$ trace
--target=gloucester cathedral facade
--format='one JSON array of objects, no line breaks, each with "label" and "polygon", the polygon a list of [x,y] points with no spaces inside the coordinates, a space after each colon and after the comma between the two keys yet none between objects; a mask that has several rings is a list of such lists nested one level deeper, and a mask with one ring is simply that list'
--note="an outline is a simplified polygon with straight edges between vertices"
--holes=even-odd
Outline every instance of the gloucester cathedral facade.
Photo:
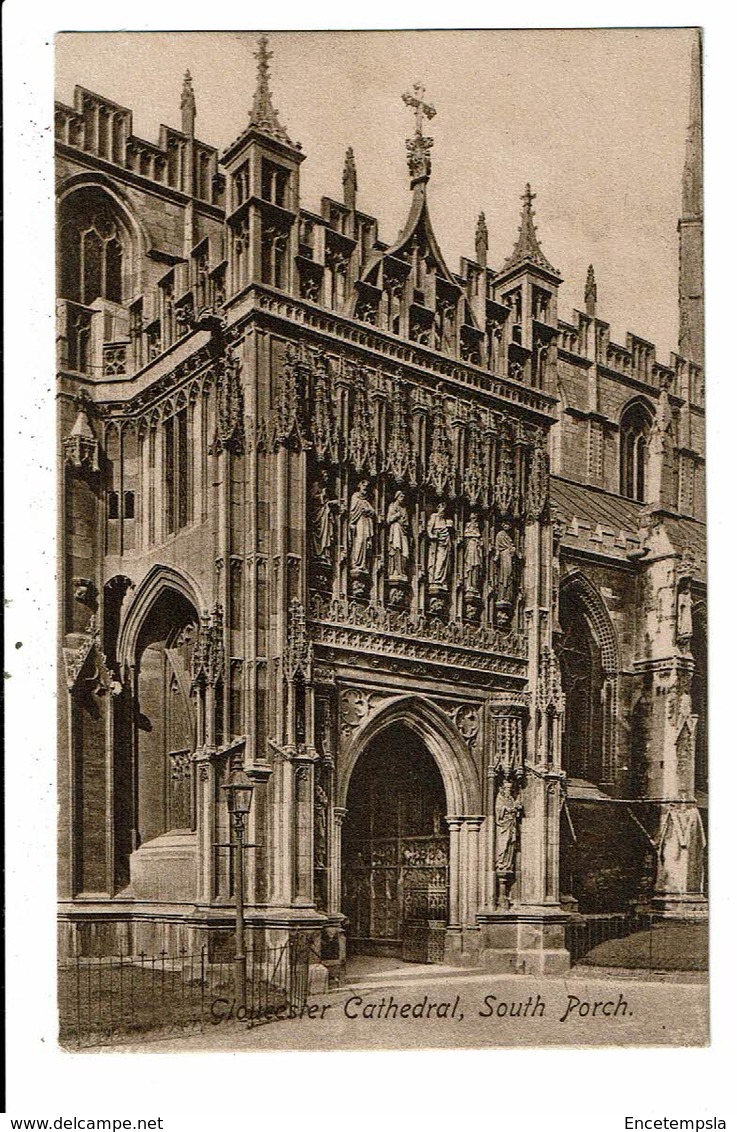
[{"label": "gloucester cathedral facade", "polygon": [[199,946],[226,951],[235,924],[232,837],[223,784],[240,759],[256,783],[246,836],[245,923],[272,936],[307,929],[325,960],[361,952],[472,965],[490,970],[555,972],[568,966],[564,926],[576,916],[641,909],[686,919],[706,915],[706,615],[700,60],[695,56],[680,222],[680,344],[666,362],[637,334],[618,345],[600,315],[594,269],[582,283],[582,309],[565,319],[557,309],[561,274],[540,248],[529,184],[507,260],[491,265],[484,215],[478,217],[472,256],[450,270],[430,221],[431,107],[420,85],[404,96],[411,119],[407,222],[394,244],[382,241],[375,218],[361,211],[354,152],[347,150],[340,191],[311,213],[300,206],[301,152],[272,107],[267,42],[261,39],[253,107],[245,130],[221,154],[196,136],[194,84],[185,75],[179,128],[163,126],[156,144],[135,136],[130,110],[81,87],[56,112],[59,265],[57,314],[60,496],[60,928],[62,952],[88,955]]}]

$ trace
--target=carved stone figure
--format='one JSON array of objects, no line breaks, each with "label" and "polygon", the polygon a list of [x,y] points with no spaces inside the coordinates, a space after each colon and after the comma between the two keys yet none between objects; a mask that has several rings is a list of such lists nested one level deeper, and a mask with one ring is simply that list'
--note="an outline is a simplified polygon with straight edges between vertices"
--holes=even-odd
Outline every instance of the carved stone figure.
[{"label": "carved stone figure", "polygon": [[403,491],[397,491],[394,499],[387,510],[389,577],[389,581],[407,581],[407,568],[409,560],[409,517],[407,509],[404,503],[404,495]]},{"label": "carved stone figure", "polygon": [[315,862],[318,867],[326,867],[327,847],[327,815],[329,800],[326,792],[319,783],[315,783],[314,793],[315,837]]},{"label": "carved stone figure", "polygon": [[515,596],[515,560],[519,556],[511,532],[511,523],[505,519],[495,538],[493,559],[496,573],[496,591],[497,603],[509,606],[513,604]]},{"label": "carved stone figure", "polygon": [[313,512],[311,533],[313,552],[316,561],[327,566],[332,565],[332,555],[335,539],[335,512],[338,506],[337,500],[330,498],[324,478],[321,477],[320,481],[313,484],[312,489]]},{"label": "carved stone figure", "polygon": [[693,632],[692,597],[690,585],[686,584],[679,588],[677,596],[677,641],[683,647],[687,647],[691,640]]},{"label": "carved stone figure", "polygon": [[429,542],[428,573],[429,586],[444,590],[448,588],[451,560],[453,521],[445,515],[446,503],[441,501],[436,512],[431,515],[428,525],[427,534]]},{"label": "carved stone figure", "polygon": [[350,562],[352,574],[361,576],[369,573],[372,559],[375,535],[376,512],[368,497],[369,482],[364,479],[359,484],[351,499],[349,522],[351,537],[351,553]]},{"label": "carved stone figure", "polygon": [[483,566],[482,543],[482,536],[478,512],[474,510],[470,515],[463,532],[464,550],[464,586],[467,596],[478,596],[481,591],[482,570]]},{"label": "carved stone figure", "polygon": [[495,804],[495,830],[496,834],[495,851],[495,867],[498,874],[507,875],[514,873],[514,862],[518,831],[518,823],[523,811],[522,803],[514,797],[511,782],[504,777],[498,788]]}]

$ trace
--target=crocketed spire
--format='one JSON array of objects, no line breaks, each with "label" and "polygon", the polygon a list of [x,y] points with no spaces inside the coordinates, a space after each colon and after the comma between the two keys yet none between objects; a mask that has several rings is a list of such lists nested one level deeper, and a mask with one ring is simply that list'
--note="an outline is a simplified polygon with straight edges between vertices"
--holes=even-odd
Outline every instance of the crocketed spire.
[{"label": "crocketed spire", "polygon": [[181,113],[182,131],[188,136],[193,137],[196,112],[196,108],[195,97],[191,72],[187,69],[184,76],[180,103]]},{"label": "crocketed spire", "polygon": [[278,112],[273,106],[269,80],[269,61],[273,54],[268,49],[268,40],[267,36],[261,36],[258,42],[258,49],[254,54],[258,62],[257,79],[257,84],[250,116],[250,125],[273,138],[286,144],[292,145],[290,138],[278,119]]},{"label": "crocketed spire", "polygon": [[588,266],[585,288],[585,304],[586,312],[589,317],[595,317],[596,313],[597,295],[597,286],[593,264]]},{"label": "crocketed spire", "polygon": [[511,256],[505,261],[504,271],[525,262],[529,262],[556,275],[560,273],[552,266],[543,253],[538,240],[536,227],[533,222],[534,212],[532,208],[532,203],[536,196],[531,190],[529,182],[521,198],[523,203],[521,219],[517,240]]},{"label": "crocketed spire", "polygon": [[349,147],[346,151],[342,182],[343,180],[344,200],[345,205],[351,210],[355,210],[357,190],[357,174],[353,147]]}]

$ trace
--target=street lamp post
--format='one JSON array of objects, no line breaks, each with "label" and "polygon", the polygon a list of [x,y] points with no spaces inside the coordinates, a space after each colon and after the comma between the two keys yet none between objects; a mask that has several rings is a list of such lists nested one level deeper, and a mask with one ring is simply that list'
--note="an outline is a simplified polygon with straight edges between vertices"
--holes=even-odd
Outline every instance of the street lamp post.
[{"label": "street lamp post", "polygon": [[235,994],[237,1007],[243,1006],[245,1002],[245,959],[243,922],[244,912],[243,885],[243,858],[245,819],[250,811],[254,784],[248,773],[244,770],[241,752],[236,752],[232,757],[230,774],[223,786],[235,836],[235,869],[234,886],[235,908]]}]

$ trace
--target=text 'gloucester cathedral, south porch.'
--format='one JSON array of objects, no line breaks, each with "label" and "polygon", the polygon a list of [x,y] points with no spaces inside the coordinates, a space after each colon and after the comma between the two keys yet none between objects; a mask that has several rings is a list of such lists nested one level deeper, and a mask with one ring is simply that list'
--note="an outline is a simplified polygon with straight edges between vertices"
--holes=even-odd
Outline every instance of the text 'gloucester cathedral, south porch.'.
[{"label": "text 'gloucester cathedral, south porch.'", "polygon": [[588,269],[581,309],[565,321],[558,312],[559,273],[540,248],[529,184],[508,259],[492,268],[484,214],[477,219],[474,256],[449,269],[430,221],[431,107],[419,85],[404,96],[410,117],[408,217],[395,243],[381,242],[375,219],[360,210],[353,150],[347,150],[339,200],[324,196],[319,213],[300,207],[301,147],[291,140],[272,104],[267,43],[261,39],[251,120],[221,154],[196,136],[194,84],[185,76],[179,129],[162,126],[157,144],[134,136],[131,110],[77,86],[73,106],[56,104],[59,282],[57,316],[60,422],[60,924],[62,953],[113,954],[199,946],[227,955],[235,922],[232,838],[222,784],[241,759],[256,783],[246,834],[245,925],[275,940],[305,928],[325,962],[361,952],[474,965],[496,971],[558,972],[568,966],[564,927],[574,916],[639,908],[686,919],[705,915],[706,741],[706,615],[700,57],[695,50],[680,222],[680,341],[666,363],[635,333],[617,345],[599,314],[594,269]]}]

